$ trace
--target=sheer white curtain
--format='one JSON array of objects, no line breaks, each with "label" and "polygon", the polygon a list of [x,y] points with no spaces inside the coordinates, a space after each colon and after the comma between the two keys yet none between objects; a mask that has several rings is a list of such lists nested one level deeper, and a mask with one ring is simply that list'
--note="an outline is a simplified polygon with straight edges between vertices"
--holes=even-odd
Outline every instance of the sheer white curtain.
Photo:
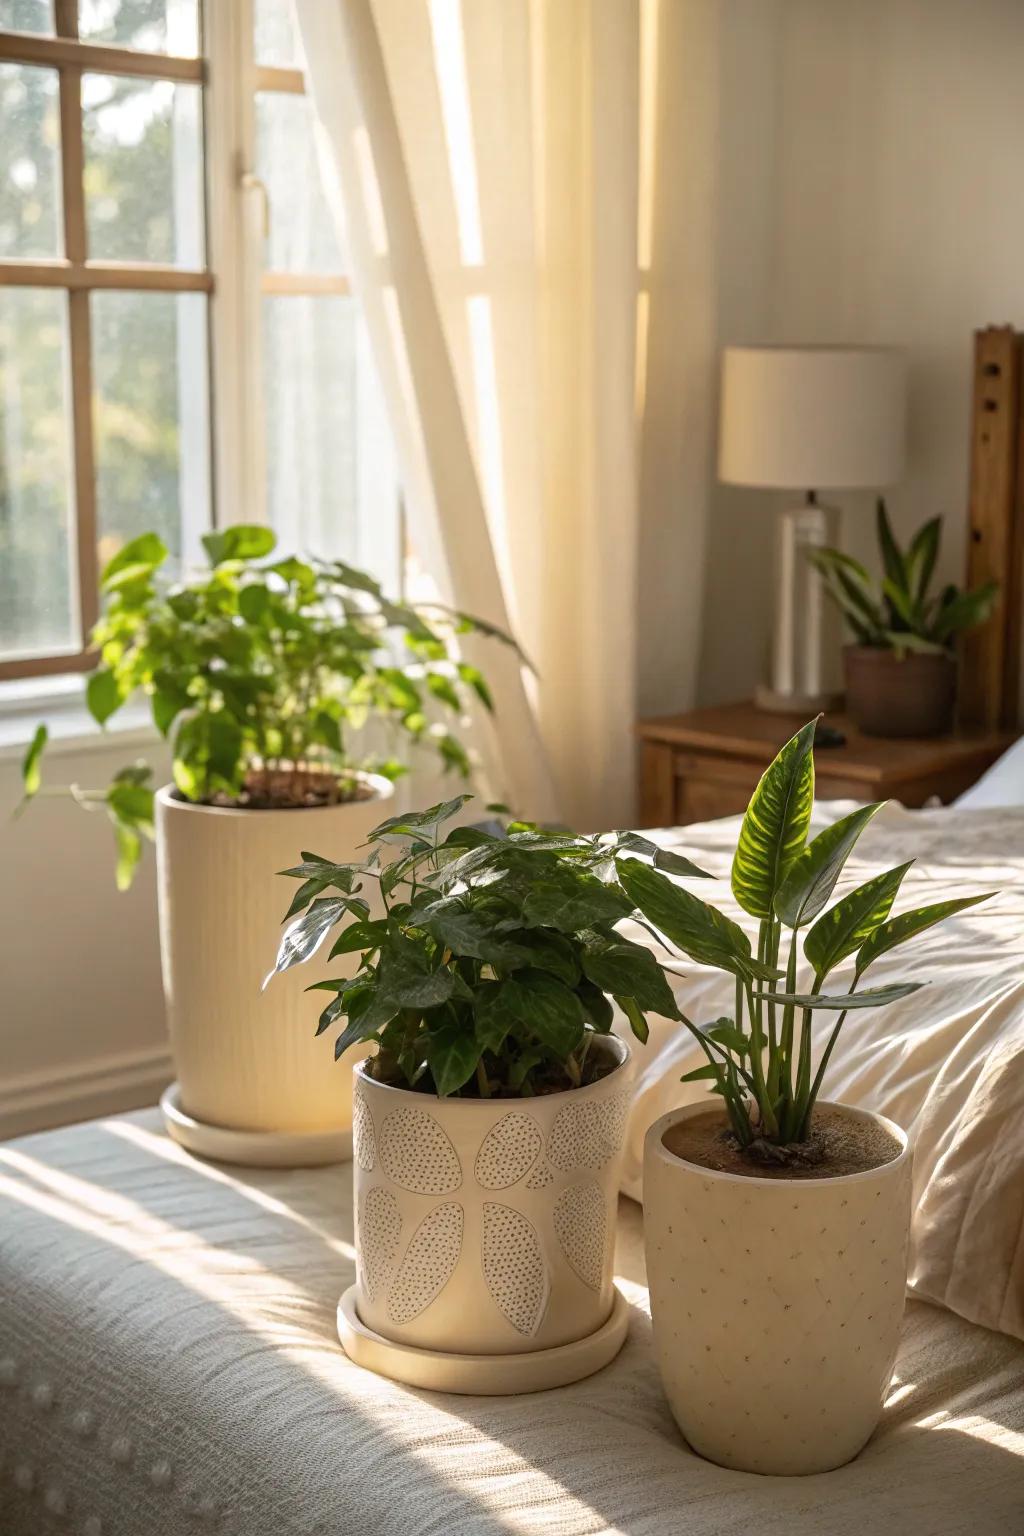
[{"label": "sheer white curtain", "polygon": [[626,824],[633,817],[638,658],[671,677],[673,700],[684,703],[692,684],[701,579],[712,332],[707,202],[690,169],[695,144],[667,142],[689,122],[703,135],[711,121],[713,0],[296,0],[328,172],[335,176],[356,278],[396,432],[414,544],[452,602],[514,630],[537,669],[535,678],[489,648],[481,659],[495,685],[497,785],[522,815],[563,818],[582,829]]}]

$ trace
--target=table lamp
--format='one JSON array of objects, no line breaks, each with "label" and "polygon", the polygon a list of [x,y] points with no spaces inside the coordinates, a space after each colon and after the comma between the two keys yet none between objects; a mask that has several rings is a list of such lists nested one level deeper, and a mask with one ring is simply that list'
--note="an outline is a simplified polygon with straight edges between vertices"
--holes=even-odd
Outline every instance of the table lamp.
[{"label": "table lamp", "polygon": [[839,699],[839,620],[827,600],[821,579],[805,556],[806,549],[839,543],[839,510],[819,503],[818,491],[885,487],[901,479],[904,458],[906,403],[906,355],[892,348],[759,347],[726,347],[723,356],[718,472],[720,480],[733,485],[804,492],[804,503],[779,512],[777,528],[776,601],[770,686],[758,688],[755,703],[768,710],[808,714],[836,705]]}]

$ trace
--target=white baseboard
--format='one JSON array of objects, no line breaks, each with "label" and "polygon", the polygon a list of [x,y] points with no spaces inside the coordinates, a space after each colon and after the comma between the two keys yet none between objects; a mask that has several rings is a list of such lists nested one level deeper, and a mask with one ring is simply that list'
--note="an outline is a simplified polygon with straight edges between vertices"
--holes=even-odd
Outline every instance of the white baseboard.
[{"label": "white baseboard", "polygon": [[82,1120],[156,1103],[162,1090],[175,1076],[168,1046],[161,1046],[111,1054],[94,1060],[55,1068],[51,1067],[0,1082],[0,1140]]}]

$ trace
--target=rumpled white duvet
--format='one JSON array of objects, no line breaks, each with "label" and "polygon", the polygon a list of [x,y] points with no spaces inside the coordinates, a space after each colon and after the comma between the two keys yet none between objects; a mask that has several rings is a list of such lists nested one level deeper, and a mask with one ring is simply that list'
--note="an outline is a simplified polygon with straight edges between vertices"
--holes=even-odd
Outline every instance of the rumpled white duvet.
[{"label": "rumpled white duvet", "polygon": [[[914,858],[894,908],[896,912],[974,892],[997,891],[992,900],[944,922],[904,947],[882,957],[870,971],[871,986],[899,980],[924,982],[920,991],[883,1009],[850,1013],[826,1074],[822,1096],[866,1106],[886,1114],[910,1132],[914,1146],[914,1207],[910,1281],[913,1291],[987,1327],[1024,1339],[1024,809],[908,811],[892,804],[869,824],[846,867],[837,895],[881,870]],[[647,1050],[640,1047],[637,1095],[628,1136],[625,1190],[641,1199],[643,1134],[660,1113],[706,1094],[706,1084],[680,1085],[679,1076],[704,1060],[687,1030],[656,1020]],[[693,882],[690,888],[756,933],[756,925],[732,900],[727,877],[741,817],[648,835],[683,852],[721,879]],[[733,981],[686,961],[673,987],[684,1011],[697,1022],[708,1022],[732,1009]],[[817,804],[813,831],[853,808],[849,802]],[[816,1063],[834,1015],[818,1014]],[[810,981],[810,968],[803,962],[797,989]],[[650,942],[639,927],[630,936]]]}]

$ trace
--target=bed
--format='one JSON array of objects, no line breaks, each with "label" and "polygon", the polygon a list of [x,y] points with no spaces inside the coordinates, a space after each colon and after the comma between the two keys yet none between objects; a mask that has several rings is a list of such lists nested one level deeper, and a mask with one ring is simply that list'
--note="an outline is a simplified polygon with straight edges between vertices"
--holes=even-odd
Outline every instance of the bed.
[{"label": "bed", "polygon": [[[768,1480],[711,1466],[686,1449],[662,1400],[651,1345],[638,1204],[622,1198],[616,1270],[632,1311],[628,1342],[615,1363],[588,1381],[534,1397],[488,1399],[421,1394],[367,1374],[348,1362],[335,1340],[334,1307],[353,1270],[349,1168],[283,1172],[234,1169],[194,1160],[165,1137],[153,1110],[0,1144],[0,1530],[7,1536],[73,1531],[89,1536],[169,1536],[208,1529],[244,1536],[411,1536],[621,1532],[629,1536],[835,1536],[889,1528],[908,1536],[1005,1536],[1024,1531],[1024,1329],[1021,1144],[1024,1133],[1024,810],[907,813],[890,809],[865,836],[850,874],[917,854],[905,894],[910,905],[957,885],[1003,893],[919,946],[904,973],[932,984],[887,1013],[860,1017],[830,1086],[909,1122],[918,1146],[913,1287],[897,1369],[879,1431],[856,1462],[827,1476]],[[627,1145],[626,1190],[639,1196],[642,1133],[653,1118],[690,1091],[677,1083],[689,1048],[678,1030],[662,1025],[643,1060]],[[718,823],[657,836],[724,874],[736,824]],[[675,982],[691,1011],[717,1007],[720,979],[688,964]],[[709,893],[730,912],[727,881]],[[819,823],[845,807],[818,807]]]}]

